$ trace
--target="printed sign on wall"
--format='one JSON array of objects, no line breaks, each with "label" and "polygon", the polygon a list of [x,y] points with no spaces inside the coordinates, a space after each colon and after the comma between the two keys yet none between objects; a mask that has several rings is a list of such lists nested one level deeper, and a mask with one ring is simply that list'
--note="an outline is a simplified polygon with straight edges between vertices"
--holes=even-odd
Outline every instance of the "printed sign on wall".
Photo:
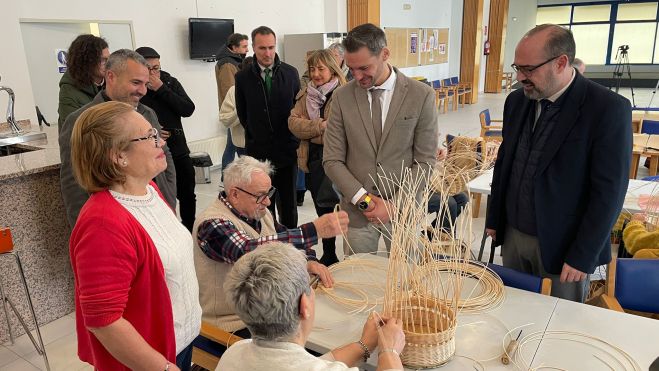
[{"label": "printed sign on wall", "polygon": [[56,54],[57,64],[59,73],[65,73],[67,68],[66,65],[67,50],[65,49],[57,49],[55,50]]}]

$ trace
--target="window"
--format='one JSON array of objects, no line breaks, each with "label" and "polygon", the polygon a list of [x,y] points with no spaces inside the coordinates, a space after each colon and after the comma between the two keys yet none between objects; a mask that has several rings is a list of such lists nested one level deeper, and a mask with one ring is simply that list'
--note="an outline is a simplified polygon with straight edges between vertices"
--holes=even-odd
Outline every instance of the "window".
[{"label": "window", "polygon": [[552,7],[546,7],[538,8],[537,15],[537,24],[553,23],[554,24],[570,24],[571,6],[554,6]]},{"label": "window", "polygon": [[536,24],[553,23],[568,28],[573,32],[577,48],[576,56],[582,59],[588,64],[615,64],[619,62],[617,56],[620,45],[629,45],[627,56],[630,64],[659,64],[659,25],[658,21],[659,1],[630,0],[631,2],[620,3],[616,1],[595,1],[584,5],[577,3],[566,5],[550,5],[538,7]]}]

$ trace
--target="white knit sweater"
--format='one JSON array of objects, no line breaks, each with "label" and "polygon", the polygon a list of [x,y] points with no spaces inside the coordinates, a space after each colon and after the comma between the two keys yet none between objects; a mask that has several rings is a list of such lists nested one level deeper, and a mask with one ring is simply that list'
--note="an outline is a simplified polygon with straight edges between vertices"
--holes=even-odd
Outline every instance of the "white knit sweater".
[{"label": "white knit sweater", "polygon": [[175,214],[157,193],[153,187],[149,185],[145,196],[132,196],[110,191],[113,197],[133,215],[150,236],[156,246],[164,268],[166,282],[172,302],[174,329],[176,340],[176,352],[179,353],[194,340],[200,331],[202,310],[199,301],[199,292],[193,257],[193,247],[192,238],[189,232],[178,220]]}]

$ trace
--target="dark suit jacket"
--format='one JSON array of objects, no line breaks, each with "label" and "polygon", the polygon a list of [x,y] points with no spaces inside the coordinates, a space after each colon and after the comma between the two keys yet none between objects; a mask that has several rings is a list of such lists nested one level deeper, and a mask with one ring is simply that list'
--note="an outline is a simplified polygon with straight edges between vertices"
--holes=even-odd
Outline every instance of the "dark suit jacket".
[{"label": "dark suit jacket", "polygon": [[[573,85],[563,94],[568,94],[563,101],[556,125],[547,141],[535,175],[533,199],[535,203],[537,231],[543,265],[546,271],[553,274],[560,274],[564,262],[583,272],[592,273],[596,266],[608,263],[611,259],[610,238],[611,229],[622,207],[627,189],[632,147],[631,108],[628,100],[591,81],[576,73]],[[507,220],[505,200],[514,156],[522,127],[528,124],[529,110],[535,109],[534,102],[525,97],[521,88],[508,95],[504,109],[503,142],[495,165],[491,198],[486,222],[486,226],[497,231],[496,245],[503,243]]]}]

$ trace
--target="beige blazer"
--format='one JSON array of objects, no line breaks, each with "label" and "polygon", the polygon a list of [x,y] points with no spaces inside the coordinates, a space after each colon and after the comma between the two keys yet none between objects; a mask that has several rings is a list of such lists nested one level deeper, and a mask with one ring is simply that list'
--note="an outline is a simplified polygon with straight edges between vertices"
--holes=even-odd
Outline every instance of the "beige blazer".
[{"label": "beige blazer", "polygon": [[[369,223],[360,210],[349,202],[362,186],[369,193],[377,194],[384,188],[378,178],[378,174],[400,175],[403,166],[414,169],[420,167],[427,171],[435,164],[435,156],[438,144],[437,110],[435,104],[435,94],[432,88],[422,83],[407,77],[394,67],[397,75],[395,87],[383,129],[380,143],[375,143],[375,134],[372,126],[370,108],[366,90],[362,89],[354,80],[334,92],[330,118],[324,136],[324,156],[323,163],[326,173],[341,193],[341,206],[349,215],[350,227],[365,227]],[[390,198],[392,194],[384,194],[384,198]]]}]

